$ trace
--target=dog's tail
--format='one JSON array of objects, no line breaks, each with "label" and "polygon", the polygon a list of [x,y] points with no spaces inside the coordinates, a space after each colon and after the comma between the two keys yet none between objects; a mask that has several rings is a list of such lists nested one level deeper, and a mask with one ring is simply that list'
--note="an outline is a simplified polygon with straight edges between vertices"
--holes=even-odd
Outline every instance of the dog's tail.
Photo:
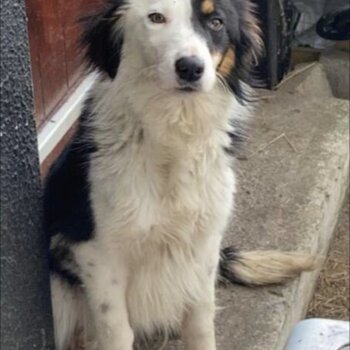
[{"label": "dog's tail", "polygon": [[232,247],[228,247],[221,251],[221,257],[219,269],[219,279],[233,283],[248,286],[260,286],[276,284],[281,284],[291,279],[296,277],[305,271],[311,271],[317,268],[320,264],[320,259],[310,254],[297,252],[267,251],[261,251],[241,252]]}]

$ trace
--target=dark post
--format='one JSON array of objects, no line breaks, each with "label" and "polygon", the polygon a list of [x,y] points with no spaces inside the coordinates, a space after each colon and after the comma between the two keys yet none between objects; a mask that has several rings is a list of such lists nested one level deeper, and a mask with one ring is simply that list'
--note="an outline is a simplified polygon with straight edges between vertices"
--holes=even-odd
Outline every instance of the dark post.
[{"label": "dark post", "polygon": [[0,130],[1,146],[1,291],[1,350],[41,350],[54,349],[53,338],[47,255],[47,244],[42,230],[41,217],[42,205],[35,123],[33,117],[33,102],[26,17],[24,0],[1,0],[1,126]]},{"label": "dark post", "polygon": [[291,60],[291,50],[295,27],[298,19],[298,12],[292,0],[253,0],[256,4],[257,8],[257,12],[262,29],[265,46],[265,51],[257,70],[256,74],[259,79],[259,87],[266,87],[271,89],[275,88],[288,72],[290,68]]}]

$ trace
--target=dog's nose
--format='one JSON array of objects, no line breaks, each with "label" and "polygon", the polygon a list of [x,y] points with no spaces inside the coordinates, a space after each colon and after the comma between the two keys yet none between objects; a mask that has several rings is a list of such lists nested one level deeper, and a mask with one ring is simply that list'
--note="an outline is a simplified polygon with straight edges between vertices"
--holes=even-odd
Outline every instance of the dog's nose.
[{"label": "dog's nose", "polygon": [[193,82],[197,81],[202,77],[204,70],[204,64],[202,60],[195,56],[191,56],[187,57],[183,57],[176,61],[175,65],[177,76],[178,74],[179,78],[185,81],[189,82]]}]

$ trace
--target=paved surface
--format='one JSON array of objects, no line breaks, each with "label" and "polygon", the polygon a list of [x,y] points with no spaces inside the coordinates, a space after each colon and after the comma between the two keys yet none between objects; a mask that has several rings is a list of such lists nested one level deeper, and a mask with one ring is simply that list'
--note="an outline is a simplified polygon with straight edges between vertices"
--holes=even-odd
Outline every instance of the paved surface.
[{"label": "paved surface", "polygon": [[[315,83],[312,79],[321,79],[320,67],[316,66],[306,74],[307,80],[297,84],[291,80],[276,93],[269,92],[258,109],[248,146],[242,160],[237,162],[239,186],[235,215],[229,228],[225,245],[233,244],[241,249],[247,250],[264,249],[306,250],[325,254],[329,247],[348,182],[349,162],[349,108],[348,101],[332,98],[328,84]],[[295,323],[304,316],[309,302],[312,296],[319,271],[307,274],[283,287],[270,287],[251,289],[235,286],[218,290],[218,305],[223,308],[218,312],[217,323],[218,350],[282,350]],[[173,344],[166,349],[182,349]]]}]

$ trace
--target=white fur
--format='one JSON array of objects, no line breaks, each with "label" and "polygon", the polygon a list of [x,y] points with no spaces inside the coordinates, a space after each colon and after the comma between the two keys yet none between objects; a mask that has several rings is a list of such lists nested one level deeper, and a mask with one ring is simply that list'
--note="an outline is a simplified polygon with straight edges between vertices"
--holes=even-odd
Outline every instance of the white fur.
[{"label": "white fur", "polygon": [[[190,31],[190,0],[164,0],[158,1],[142,0],[131,4],[126,12],[124,55],[116,80],[98,82],[92,92],[95,101],[92,139],[97,143],[98,151],[91,162],[90,170],[91,194],[96,230],[94,239],[75,248],[75,256],[83,272],[84,288],[80,293],[84,293],[93,316],[99,350],[131,350],[135,333],[150,334],[160,328],[166,331],[182,327],[186,350],[215,350],[214,320],[215,306],[215,281],[221,240],[233,206],[234,176],[230,161],[223,148],[229,145],[230,118],[241,117],[242,111],[234,97],[216,81],[211,82],[210,74],[215,74],[214,64],[202,41]],[[174,91],[173,62],[179,53],[193,49],[202,54],[209,63],[202,91],[188,94]],[[79,304],[75,305],[74,295],[65,296],[61,286],[53,279],[57,350],[65,350],[72,332],[82,318],[90,316]],[[146,22],[145,14],[154,9],[165,12],[170,20],[169,28],[156,29]],[[63,298],[66,306],[60,309]],[[85,338],[94,337],[94,331]]]}]

